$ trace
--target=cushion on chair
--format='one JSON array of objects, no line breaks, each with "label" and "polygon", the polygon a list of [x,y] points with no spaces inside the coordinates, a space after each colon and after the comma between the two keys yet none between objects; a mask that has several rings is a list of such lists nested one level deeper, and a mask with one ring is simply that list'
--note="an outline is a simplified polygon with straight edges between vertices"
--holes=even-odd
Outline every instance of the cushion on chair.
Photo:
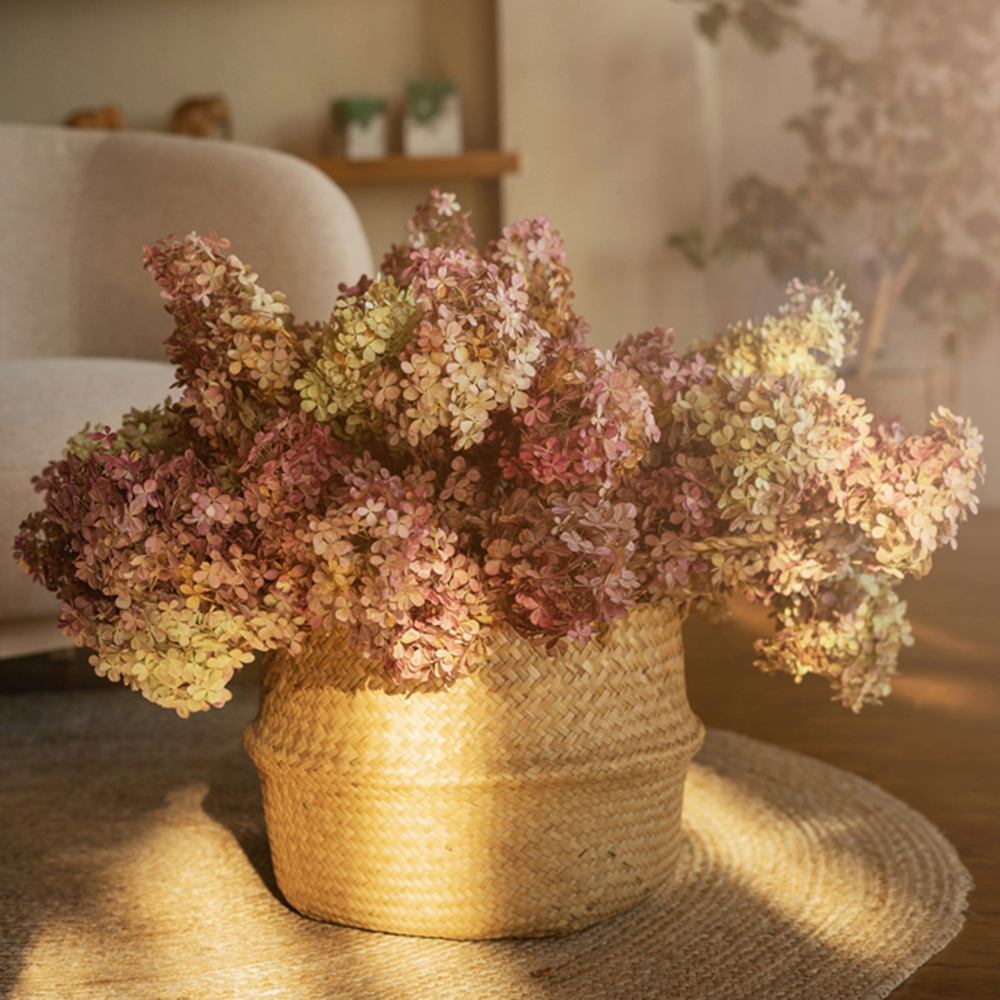
[{"label": "cushion on chair", "polygon": [[[175,368],[167,363],[125,359],[84,358],[32,358],[0,360],[0,424],[4,429],[4,443],[0,453],[0,536],[3,548],[0,558],[0,619],[5,623],[57,618],[58,603],[52,594],[30,579],[15,563],[10,553],[13,539],[24,516],[42,506],[44,500],[35,492],[30,481],[52,459],[60,457],[68,438],[82,429],[84,424],[120,426],[122,414],[134,407],[148,407],[161,402],[170,394]],[[0,656],[36,652],[21,642],[18,648],[11,648],[11,639],[0,637],[7,648],[0,648]],[[58,636],[50,629],[39,649],[59,646]]]},{"label": "cushion on chair", "polygon": [[329,178],[304,160],[276,151],[215,140],[193,139],[142,132],[105,132],[0,123],[0,357],[91,355],[163,359],[162,341],[172,329],[156,284],[142,268],[143,246],[169,235],[215,232],[231,240],[233,253],[255,270],[267,291],[284,291],[299,321],[327,319],[342,281],[352,285],[362,273],[372,274],[372,255],[356,211],[344,192]]}]

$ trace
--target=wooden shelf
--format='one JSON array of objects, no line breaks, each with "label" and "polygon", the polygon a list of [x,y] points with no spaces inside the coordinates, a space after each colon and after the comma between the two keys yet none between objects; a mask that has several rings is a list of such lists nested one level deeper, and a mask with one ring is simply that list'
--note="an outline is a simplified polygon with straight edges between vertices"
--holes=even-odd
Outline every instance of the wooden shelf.
[{"label": "wooden shelf", "polygon": [[493,150],[472,150],[457,156],[420,158],[395,155],[376,160],[354,161],[341,158],[316,158],[309,161],[340,184],[361,183],[385,183],[415,181],[443,181],[498,178],[504,174],[516,172],[520,167],[520,154]]}]

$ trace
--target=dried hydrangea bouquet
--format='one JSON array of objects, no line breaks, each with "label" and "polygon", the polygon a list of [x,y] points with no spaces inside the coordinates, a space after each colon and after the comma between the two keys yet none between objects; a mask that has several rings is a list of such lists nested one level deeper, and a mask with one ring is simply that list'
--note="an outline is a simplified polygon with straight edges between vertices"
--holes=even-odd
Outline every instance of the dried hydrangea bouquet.
[{"label": "dried hydrangea bouquet", "polygon": [[717,608],[734,589],[772,608],[777,631],[756,646],[763,668],[824,675],[843,704],[856,709],[885,695],[909,629],[894,587],[905,575],[922,575],[974,505],[982,441],[966,420],[942,410],[922,436],[876,420],[836,380],[835,369],[855,343],[859,320],[836,283],[795,287],[777,317],[733,327],[709,345],[681,354],[663,329],[627,337],[610,353],[586,347],[560,239],[543,218],[514,224],[480,253],[453,197],[434,192],[374,278],[344,290],[329,323],[303,326],[216,237],[158,243],[145,256],[177,327],[166,343],[182,394],[175,404],[125,416],[122,429],[80,434],[37,481],[47,505],[25,521],[15,547],[23,566],[62,598],[62,628],[93,651],[96,670],[183,714],[225,704],[229,679],[259,651],[268,651],[261,712],[246,737],[260,772],[276,873],[289,902],[311,916],[382,929],[465,938],[566,932],[630,906],[668,876],[676,853],[684,771],[702,733],[684,697],[679,621],[690,608]]}]

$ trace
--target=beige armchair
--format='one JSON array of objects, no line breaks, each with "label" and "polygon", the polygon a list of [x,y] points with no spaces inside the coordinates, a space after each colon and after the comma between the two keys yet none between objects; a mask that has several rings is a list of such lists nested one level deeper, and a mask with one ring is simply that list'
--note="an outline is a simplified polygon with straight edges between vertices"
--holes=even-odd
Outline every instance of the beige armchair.
[{"label": "beige armchair", "polygon": [[107,133],[0,123],[0,427],[0,658],[31,654],[71,644],[56,628],[58,607],[54,597],[23,574],[9,554],[12,539],[23,516],[41,504],[29,481],[86,422],[116,425],[123,411],[163,401],[173,381],[173,369],[165,363],[162,342],[172,328],[153,280],[142,268],[142,246],[170,234],[213,231],[232,240],[233,251],[256,270],[264,287],[285,292],[301,321],[328,317],[340,283],[373,271],[370,248],[355,210],[341,189],[313,167],[286,154],[229,143],[137,133]]}]

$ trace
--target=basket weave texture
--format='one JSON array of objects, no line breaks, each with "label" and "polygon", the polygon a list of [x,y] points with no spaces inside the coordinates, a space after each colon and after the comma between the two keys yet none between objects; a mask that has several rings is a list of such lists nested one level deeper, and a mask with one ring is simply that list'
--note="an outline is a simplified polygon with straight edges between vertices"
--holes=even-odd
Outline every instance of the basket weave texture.
[{"label": "basket weave texture", "polygon": [[377,680],[375,669],[337,633],[316,633],[298,657],[274,653],[266,664],[260,712],[245,733],[245,744],[260,774],[271,852],[278,884],[291,906],[311,918],[376,930],[460,939],[543,936],[579,930],[634,905],[671,877],[676,863],[685,776],[705,731],[687,703],[679,616],[672,603],[637,609],[601,638],[553,657],[512,633],[501,636],[490,659],[478,672],[449,686],[425,686],[403,692]]}]

